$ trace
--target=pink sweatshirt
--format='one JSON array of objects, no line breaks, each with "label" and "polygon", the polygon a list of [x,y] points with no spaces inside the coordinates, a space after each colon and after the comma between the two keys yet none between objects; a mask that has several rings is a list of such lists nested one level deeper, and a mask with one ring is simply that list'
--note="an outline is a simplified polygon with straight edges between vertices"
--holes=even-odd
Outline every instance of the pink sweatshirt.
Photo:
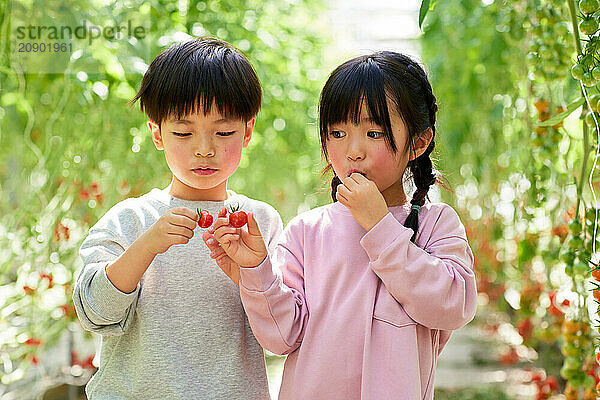
[{"label": "pink sweatshirt", "polygon": [[275,250],[258,267],[242,269],[240,284],[241,298],[254,334],[263,347],[276,354],[287,354],[279,399],[343,400],[360,399],[399,399],[412,400],[433,398],[436,360],[452,331],[465,325],[474,318],[476,308],[476,285],[473,270],[473,256],[467,240],[464,227],[453,208],[443,203],[425,204],[419,214],[419,227],[416,239],[418,246],[409,241],[414,231],[402,225],[410,210],[410,204],[390,208],[390,212],[368,233],[359,225],[345,206],[337,202],[304,213],[294,218],[285,229]]}]

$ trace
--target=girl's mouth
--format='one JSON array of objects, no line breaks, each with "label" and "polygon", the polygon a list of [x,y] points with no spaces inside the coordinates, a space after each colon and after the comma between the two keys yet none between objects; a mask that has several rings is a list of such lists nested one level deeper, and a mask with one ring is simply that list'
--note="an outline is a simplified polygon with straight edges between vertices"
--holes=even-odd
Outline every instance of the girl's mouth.
[{"label": "girl's mouth", "polygon": [[354,173],[358,173],[366,177],[366,173],[363,172],[355,169],[351,170],[350,170],[347,175],[348,177]]}]

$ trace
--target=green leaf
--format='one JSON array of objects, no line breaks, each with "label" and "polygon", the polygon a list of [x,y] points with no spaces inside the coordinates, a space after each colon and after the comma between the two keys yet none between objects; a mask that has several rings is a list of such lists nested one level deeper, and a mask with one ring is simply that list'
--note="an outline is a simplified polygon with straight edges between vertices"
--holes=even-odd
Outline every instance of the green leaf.
[{"label": "green leaf", "polygon": [[428,12],[429,11],[433,10],[437,2],[437,0],[429,1],[431,0],[423,0],[419,11],[419,28],[421,28],[425,17]]},{"label": "green leaf", "polygon": [[560,113],[545,121],[541,122],[536,125],[540,126],[553,126],[559,123],[581,106],[584,102],[584,98],[580,97],[567,106],[566,110]]},{"label": "green leaf", "polygon": [[430,8],[429,9],[430,4],[430,0],[423,0],[419,11],[419,27],[421,30],[422,24],[426,15]]}]

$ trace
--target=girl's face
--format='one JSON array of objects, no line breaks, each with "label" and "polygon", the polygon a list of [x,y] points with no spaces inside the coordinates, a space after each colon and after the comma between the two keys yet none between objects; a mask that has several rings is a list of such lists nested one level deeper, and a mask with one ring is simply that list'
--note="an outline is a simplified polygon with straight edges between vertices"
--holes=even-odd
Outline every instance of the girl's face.
[{"label": "girl's face", "polygon": [[188,200],[206,200],[219,201],[227,198],[226,190],[228,178],[233,174],[239,165],[243,148],[247,147],[252,135],[255,119],[246,122],[239,120],[226,119],[217,111],[217,107],[213,105],[209,114],[195,113],[179,119],[170,118],[162,122],[160,129],[155,122],[148,122],[157,149],[164,150],[166,161],[173,175],[170,194],[176,197]]},{"label": "girl's face", "polygon": [[[354,172],[360,173],[375,183],[378,189],[384,197],[388,206],[403,205],[406,201],[406,197],[403,187],[402,178],[408,162],[416,157],[408,155],[408,131],[400,116],[395,110],[395,105],[388,101],[392,131],[395,143],[398,151],[396,153],[387,145],[383,128],[370,120],[366,105],[363,104],[358,125],[348,122],[331,125],[327,134],[326,147],[329,159],[337,176],[343,180]],[[416,156],[421,155],[427,147],[432,136],[431,134],[424,147],[421,139],[415,141]]]}]

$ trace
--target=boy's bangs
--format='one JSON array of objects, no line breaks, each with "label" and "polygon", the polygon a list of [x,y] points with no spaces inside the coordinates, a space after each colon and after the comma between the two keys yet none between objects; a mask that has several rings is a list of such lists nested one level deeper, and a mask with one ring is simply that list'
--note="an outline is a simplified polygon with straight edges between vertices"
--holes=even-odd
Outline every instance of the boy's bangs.
[{"label": "boy's bangs", "polygon": [[377,66],[371,60],[367,60],[337,72],[324,90],[321,102],[321,121],[320,126],[323,135],[333,124],[350,122],[359,125],[363,106],[366,105],[368,117],[372,122],[383,128],[387,141],[394,148],[390,119],[383,75]]},{"label": "boy's bangs", "polygon": [[211,112],[211,107],[216,106],[218,112],[228,119],[238,119],[247,121],[256,114],[249,106],[255,102],[244,91],[242,86],[232,77],[226,76],[217,63],[205,62],[200,69],[195,67],[196,63],[200,63],[203,61],[197,60],[193,62],[185,63],[174,70],[170,77],[171,82],[161,87],[166,93],[161,93],[158,98],[169,98],[169,100],[158,103],[158,111],[160,115],[181,118],[187,115],[200,112],[206,115]]},{"label": "boy's bangs", "polygon": [[259,80],[254,70],[245,57],[225,42],[210,38],[190,40],[170,47],[154,59],[143,78],[141,87],[132,104],[139,99],[141,108],[153,122],[160,123],[168,118],[180,118],[193,113],[208,114],[214,106],[224,118],[248,121],[256,115],[260,109],[262,93]]}]

